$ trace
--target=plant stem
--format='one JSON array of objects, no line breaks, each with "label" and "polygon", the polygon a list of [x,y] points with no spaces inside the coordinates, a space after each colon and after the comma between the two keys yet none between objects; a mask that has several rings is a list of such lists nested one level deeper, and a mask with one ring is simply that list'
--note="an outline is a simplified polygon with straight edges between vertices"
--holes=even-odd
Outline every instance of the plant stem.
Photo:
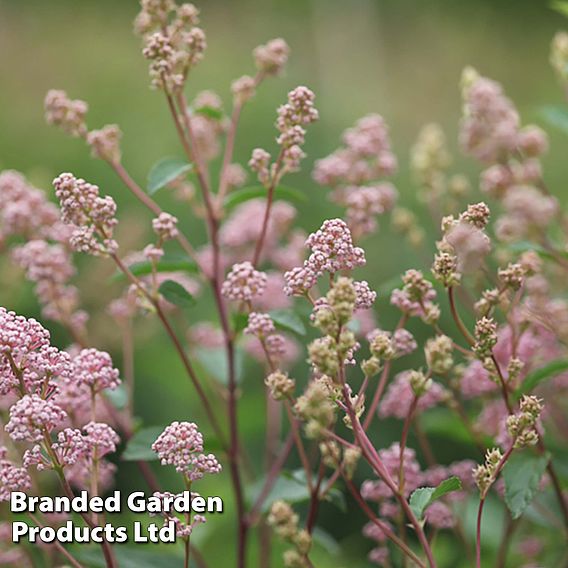
[{"label": "plant stem", "polygon": [[384,534],[407,556],[420,568],[425,568],[424,564],[412,550],[392,531],[378,518],[369,506],[364,500],[352,480],[344,475],[344,478],[346,485],[361,508],[373,524],[379,527]]},{"label": "plant stem", "polygon": [[404,473],[404,454],[406,447],[411,423],[418,403],[419,397],[415,394],[410,408],[405,418],[400,442],[399,463],[399,483],[398,485],[400,494],[404,493],[405,474]]},{"label": "plant stem", "polygon": [[[175,98],[186,132],[180,132],[180,138],[189,159],[194,163],[207,213],[207,218],[210,240],[213,252],[213,268],[210,280],[223,332],[227,356],[228,372],[228,394],[229,442],[228,455],[231,477],[236,499],[238,540],[237,563],[238,568],[244,568],[245,564],[247,533],[246,515],[242,482],[239,467],[239,461],[240,445],[238,432],[237,389],[235,369],[235,358],[233,338],[228,319],[226,307],[221,294],[220,283],[220,249],[218,237],[218,225],[217,212],[213,204],[206,170],[199,154],[185,100],[183,95],[180,91]],[[177,127],[179,125],[178,116],[174,108],[171,112]]]},{"label": "plant stem", "polygon": [[451,312],[454,320],[458,328],[470,346],[472,346],[475,344],[475,340],[466,327],[458,313],[456,305],[455,298],[454,288],[450,286],[448,289],[448,294]]},{"label": "plant stem", "polygon": [[266,237],[274,195],[276,185],[279,179],[279,175],[283,157],[283,150],[281,150],[275,163],[272,178],[268,188],[266,205],[260,234],[257,240],[252,261],[253,266],[257,266],[260,259]]},{"label": "plant stem", "polygon": [[198,395],[211,424],[222,445],[224,445],[224,438],[222,431],[200,382],[187,355],[176,334],[164,313],[158,300],[150,295],[128,268],[116,254],[112,254],[111,257],[118,267],[145,297],[151,302],[155,309],[158,317],[171,340],[194,387]]},{"label": "plant stem", "polygon": [[485,498],[481,498],[478,509],[476,531],[476,568],[481,568],[481,523]]},{"label": "plant stem", "polygon": [[421,524],[417,519],[407,502],[404,496],[398,490],[396,486],[382,462],[379,456],[362,427],[354,411],[349,397],[349,393],[344,383],[343,390],[344,398],[346,402],[348,413],[352,423],[354,433],[363,454],[376,473],[385,483],[389,488],[397,500],[410,521],[416,532],[419,540],[427,557],[430,568],[436,568],[436,563],[429,544]]}]

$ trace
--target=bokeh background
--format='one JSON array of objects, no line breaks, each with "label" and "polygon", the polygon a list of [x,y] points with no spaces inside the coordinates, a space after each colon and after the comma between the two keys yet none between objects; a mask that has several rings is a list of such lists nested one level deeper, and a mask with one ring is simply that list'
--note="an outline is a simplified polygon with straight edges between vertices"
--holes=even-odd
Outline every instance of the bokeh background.
[{"label": "bokeh background", "polygon": [[[198,3],[209,42],[205,61],[191,75],[188,96],[206,88],[217,91],[230,109],[229,81],[253,70],[251,50],[272,37],[285,37],[293,51],[285,76],[266,82],[244,113],[235,157],[244,164],[255,146],[273,149],[275,110],[291,87],[304,83],[316,92],[321,121],[309,129],[305,171],[287,179],[287,184],[302,189],[310,201],[299,210],[299,223],[308,230],[316,229],[324,218],[340,213],[325,200],[325,192],[310,179],[311,163],[336,148],[341,131],[367,112],[379,112],[389,122],[394,149],[401,167],[394,180],[404,205],[417,209],[416,189],[408,170],[409,150],[421,126],[434,120],[445,128],[456,172],[466,172],[475,187],[478,173],[475,164],[460,155],[456,141],[461,106],[458,80],[463,66],[472,64],[483,74],[499,80],[517,104],[524,121],[541,123],[541,105],[562,103],[563,95],[548,64],[549,41],[557,30],[568,27],[568,21],[540,0],[208,0]],[[149,232],[149,215],[133,201],[103,162],[92,160],[83,144],[44,124],[42,99],[49,88],[65,89],[71,97],[89,101],[89,127],[117,122],[123,131],[124,164],[142,185],[152,164],[165,155],[182,155],[162,97],[148,88],[147,65],[140,52],[140,40],[132,34],[132,21],[139,7],[135,0],[0,0],[0,167],[21,170],[38,186],[49,191],[51,178],[66,170],[97,184],[119,202],[120,235],[126,248],[140,246]],[[136,411],[146,425],[159,425],[181,418],[200,419],[201,415],[173,352],[150,318],[137,324]],[[362,518],[348,502],[347,518],[331,506],[322,508],[320,543],[313,559],[318,567],[363,566],[370,543],[360,537]],[[104,263],[80,259],[81,273],[78,279],[86,305],[97,310],[91,325],[96,346],[110,349],[120,365],[119,338],[101,307],[121,290],[107,280],[113,269]],[[377,287],[408,268],[422,264],[413,251],[390,234],[386,225],[365,245],[370,263],[365,276]],[[232,518],[227,474],[200,489],[226,497],[227,513],[202,528],[196,539],[213,566],[230,566]],[[247,363],[241,408],[243,437],[261,462],[264,410],[260,370]],[[22,286],[20,277],[5,260],[0,267],[0,303],[27,315],[39,314],[30,286]],[[544,160],[545,180],[555,193],[563,198],[567,170],[565,133],[548,128],[552,148]],[[497,507],[484,518],[489,554],[499,543],[502,511]],[[473,455],[468,448],[442,436],[436,447],[442,461]],[[204,243],[203,223],[175,207],[181,223],[193,242]],[[123,490],[141,488],[134,468],[125,463],[117,480]],[[440,538],[438,547],[448,566],[460,566],[460,552]],[[392,326],[396,318],[384,296],[379,299],[377,311],[382,325]],[[397,435],[399,426],[387,424],[376,436],[380,444]],[[203,301],[191,315],[197,320],[212,317],[211,303]],[[57,341],[64,345],[67,338],[61,329],[51,326]],[[160,477],[175,489],[175,476],[161,470]],[[166,209],[174,204],[165,193],[159,197]],[[434,241],[436,228],[429,225],[429,240]]]}]

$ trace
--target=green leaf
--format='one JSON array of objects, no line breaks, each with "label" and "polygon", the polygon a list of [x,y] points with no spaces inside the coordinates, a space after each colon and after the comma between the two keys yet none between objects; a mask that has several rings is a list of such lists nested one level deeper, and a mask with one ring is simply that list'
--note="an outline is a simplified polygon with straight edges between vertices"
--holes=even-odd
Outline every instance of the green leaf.
[{"label": "green leaf", "polygon": [[528,394],[537,386],[542,382],[568,370],[568,359],[559,359],[549,363],[546,365],[528,374],[522,384],[518,389],[516,394],[520,397],[523,393]]},{"label": "green leaf", "polygon": [[429,437],[432,436],[467,444],[471,444],[473,440],[471,435],[460,419],[454,413],[447,409],[443,408],[436,408],[424,413],[420,416],[420,425],[423,430]]},{"label": "green leaf", "polygon": [[345,513],[347,512],[347,502],[344,493],[334,486],[325,496],[324,500],[329,502],[342,512]]},{"label": "green leaf", "polygon": [[104,392],[105,397],[111,402],[114,407],[120,410],[125,408],[128,403],[128,393],[126,388],[123,383],[114,389],[105,389]]},{"label": "green leaf", "polygon": [[[114,546],[113,550],[116,556],[117,564],[121,568],[179,568],[183,562],[183,557],[177,554],[164,553],[164,551],[154,552],[145,547],[119,546]],[[79,545],[71,549],[73,555],[82,563],[90,568],[106,568],[107,564],[101,552],[100,548],[88,547],[84,545]],[[190,568],[196,568],[196,564],[190,560]]]},{"label": "green leaf", "polygon": [[222,109],[217,108],[210,106],[205,105],[198,108],[193,109],[193,112],[211,119],[219,121],[223,119],[225,115]]},{"label": "green leaf", "polygon": [[533,498],[538,488],[541,479],[550,459],[550,454],[537,455],[530,451],[514,452],[507,462],[503,470],[503,475],[505,483],[505,501],[511,513],[513,520],[520,517]]},{"label": "green leaf", "polygon": [[461,481],[458,477],[454,476],[443,481],[436,487],[432,496],[431,501],[436,500],[451,492],[459,491],[462,488]]},{"label": "green leaf", "polygon": [[179,283],[173,280],[167,280],[159,286],[159,292],[168,302],[182,308],[188,308],[193,307],[196,303],[195,298]]},{"label": "green leaf", "polygon": [[[268,496],[265,500],[262,507],[262,512],[267,512],[270,508],[273,502],[279,500],[283,500],[291,504],[300,503],[309,500],[310,494],[307,485],[298,483],[298,481],[281,475],[274,484]],[[260,491],[264,485],[266,479],[262,478],[259,482],[252,487],[249,494],[251,503],[258,497]]]},{"label": "green leaf", "polygon": [[[226,352],[224,348],[203,348],[196,351],[196,356],[204,371],[220,383],[226,386],[228,385],[228,365]],[[236,347],[235,352],[235,376],[237,384],[242,382],[244,371],[244,358],[242,349]]]},{"label": "green leaf", "polygon": [[[178,272],[188,272],[194,274],[198,272],[198,266],[191,258],[185,255],[177,254],[166,254],[156,265],[155,271],[159,273]],[[131,264],[128,268],[134,276],[144,276],[153,273],[152,263],[149,261],[142,261]],[[126,278],[123,272],[118,271],[112,276],[112,280],[122,280]]]},{"label": "green leaf", "polygon": [[341,547],[335,538],[326,531],[316,526],[313,530],[312,535],[314,542],[318,544],[331,555],[338,557],[341,552]]},{"label": "green leaf", "polygon": [[277,328],[286,331],[290,331],[304,337],[306,333],[306,329],[302,320],[292,309],[277,309],[269,312],[269,314]]},{"label": "green leaf", "polygon": [[550,6],[552,10],[554,10],[564,16],[568,17],[568,2],[560,0],[555,0],[557,1],[552,2]]},{"label": "green leaf", "polygon": [[[267,194],[267,189],[262,186],[253,186],[231,192],[225,199],[224,206],[227,211],[244,202],[257,198],[266,198]],[[277,186],[274,191],[274,199],[295,202],[306,202],[307,200],[304,193],[296,189],[283,186]]]},{"label": "green leaf", "polygon": [[192,170],[193,165],[182,159],[173,157],[168,157],[160,160],[152,167],[148,175],[148,194],[152,195],[172,181]]},{"label": "green leaf", "polygon": [[130,438],[122,455],[122,459],[125,461],[151,461],[159,459],[156,454],[151,448],[152,445],[163,431],[165,427],[163,426],[153,426],[140,429]]},{"label": "green leaf", "polygon": [[416,489],[410,496],[409,504],[418,521],[421,519],[426,508],[434,501],[451,492],[457,491],[461,489],[461,482],[459,478],[454,476],[442,481],[436,488],[430,487],[424,487]]},{"label": "green leaf", "polygon": [[[307,483],[305,473],[303,470],[288,471],[284,470],[274,484],[268,496],[265,500],[262,507],[262,512],[267,512],[274,501],[283,500],[291,504],[295,504],[305,502],[310,500],[311,496]],[[346,500],[343,494],[338,488],[334,487],[329,492],[325,500],[336,506],[342,511],[346,511]],[[254,503],[260,492],[264,486],[266,478],[264,477],[253,484],[247,489],[247,498],[250,503]],[[326,484],[327,479],[322,480],[322,486]]]},{"label": "green leaf", "polygon": [[568,109],[560,106],[546,105],[541,108],[539,114],[547,123],[568,134]]},{"label": "green leaf", "polygon": [[[557,261],[554,255],[540,245],[533,243],[529,241],[518,241],[520,242],[513,243],[506,248],[516,253],[521,253],[529,251],[534,251],[540,256],[549,260]],[[559,254],[563,256],[566,254],[559,250]]]}]

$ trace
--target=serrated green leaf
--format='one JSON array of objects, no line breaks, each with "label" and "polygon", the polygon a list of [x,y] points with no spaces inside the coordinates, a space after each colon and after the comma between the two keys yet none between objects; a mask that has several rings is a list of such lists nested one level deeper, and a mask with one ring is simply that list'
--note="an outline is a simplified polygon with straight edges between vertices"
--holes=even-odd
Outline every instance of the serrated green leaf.
[{"label": "serrated green leaf", "polygon": [[[185,255],[177,254],[166,254],[161,260],[157,262],[155,270],[159,273],[178,272],[186,272],[194,274],[198,272],[198,266],[192,259]],[[136,276],[144,276],[153,273],[152,263],[149,261],[141,261],[132,264],[128,267],[131,273]],[[113,281],[127,279],[123,272],[117,271],[111,278]]]},{"label": "serrated green leaf", "polygon": [[157,455],[151,448],[152,445],[163,431],[165,427],[163,426],[153,426],[140,429],[130,438],[122,455],[122,459],[125,461],[152,461],[158,459]]},{"label": "serrated green leaf", "polygon": [[[267,194],[267,189],[262,186],[253,186],[231,192],[225,199],[224,204],[225,209],[229,211],[241,203],[258,198],[266,198]],[[304,193],[296,189],[283,186],[277,186],[274,191],[274,199],[299,203],[307,201]]]},{"label": "serrated green leaf", "polygon": [[277,328],[286,331],[290,331],[304,337],[306,330],[304,323],[297,313],[290,309],[277,309],[269,312],[269,314]]},{"label": "serrated green leaf", "polygon": [[526,450],[513,453],[503,469],[503,476],[505,483],[505,501],[511,513],[513,519],[519,518],[523,513],[532,500],[537,490],[542,477],[550,459],[550,454],[538,455],[530,451]]},{"label": "serrated green leaf", "polygon": [[430,487],[417,488],[411,495],[409,502],[410,507],[417,519],[420,520],[425,509],[430,502],[435,489],[436,488]]},{"label": "serrated green leaf", "polygon": [[435,489],[432,495],[431,501],[436,500],[451,492],[459,491],[462,487],[461,480],[457,476],[453,476],[441,482]]},{"label": "serrated green leaf", "polygon": [[193,167],[193,165],[182,159],[173,157],[167,157],[158,161],[151,169],[148,175],[148,187],[147,191],[150,196],[177,178],[191,171]]},{"label": "serrated green leaf", "polygon": [[546,105],[541,108],[539,114],[548,124],[568,134],[568,109],[564,107],[551,105]]},{"label": "serrated green leaf", "polygon": [[[228,365],[226,351],[222,348],[203,348],[196,351],[196,356],[204,371],[220,383],[226,386],[228,385]],[[244,371],[244,358],[242,349],[236,347],[235,352],[235,378],[238,385],[242,382]]]},{"label": "serrated green leaf", "polygon": [[424,487],[416,489],[410,496],[409,505],[418,520],[422,518],[425,510],[432,502],[451,492],[457,491],[461,489],[461,480],[457,477],[453,476],[443,481],[436,487]]},{"label": "serrated green leaf", "polygon": [[568,370],[568,359],[559,359],[549,363],[538,369],[528,374],[522,384],[517,391],[517,396],[521,396],[523,393],[528,394],[537,386],[544,381],[549,379]]},{"label": "serrated green leaf", "polygon": [[182,308],[192,308],[196,303],[195,298],[179,283],[173,280],[165,280],[159,287],[160,294],[170,303]]},{"label": "serrated green leaf", "polygon": [[217,108],[210,106],[205,105],[197,108],[193,109],[193,113],[201,115],[211,119],[219,121],[223,119],[225,115],[222,109]]}]

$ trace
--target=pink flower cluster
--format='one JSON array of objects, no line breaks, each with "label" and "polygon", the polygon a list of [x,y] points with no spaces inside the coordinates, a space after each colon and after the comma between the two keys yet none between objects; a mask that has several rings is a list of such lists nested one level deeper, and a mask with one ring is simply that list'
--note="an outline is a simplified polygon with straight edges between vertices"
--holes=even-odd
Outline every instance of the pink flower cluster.
[{"label": "pink flower cluster", "polygon": [[547,135],[538,127],[531,125],[521,128],[518,113],[513,104],[504,94],[501,86],[494,81],[480,76],[473,70],[467,70],[464,74],[464,116],[462,122],[460,140],[466,152],[489,166],[481,175],[481,189],[500,200],[505,211],[496,222],[495,232],[499,239],[508,242],[528,237],[535,231],[544,231],[559,211],[559,204],[555,198],[542,190],[542,176],[540,158],[548,149]]},{"label": "pink flower cluster", "polygon": [[300,147],[304,144],[306,132],[304,126],[309,124],[318,120],[319,116],[318,112],[315,108],[313,103],[315,96],[311,90],[304,86],[298,86],[288,94],[288,102],[279,107],[276,125],[280,133],[277,142],[282,148],[282,159],[288,171],[296,171],[299,167],[300,161],[305,156]]},{"label": "pink flower cluster", "polygon": [[0,307],[0,394],[5,395],[12,393],[22,395],[28,393],[48,392],[54,388],[54,379],[70,377],[71,372],[70,356],[49,345],[49,332],[33,319],[29,319],[19,316]]},{"label": "pink flower cluster", "polygon": [[248,317],[248,324],[244,331],[245,334],[254,336],[259,343],[259,350],[249,344],[245,347],[257,358],[264,360],[268,355],[272,360],[280,359],[287,354],[288,348],[286,339],[283,335],[276,333],[275,325],[269,314],[255,312],[251,312]]},{"label": "pink flower cluster", "polygon": [[[195,527],[206,522],[206,517],[198,514],[194,515],[190,523],[169,512],[165,512],[161,514],[163,515],[165,524],[172,522],[174,523],[176,530],[176,536],[179,538],[187,538],[191,536]],[[155,492],[152,496],[165,502],[167,498],[170,503],[172,498],[177,496],[169,492]],[[191,492],[191,499],[193,499],[200,496],[199,493]],[[155,513],[149,513],[152,517]]]},{"label": "pink flower cluster", "polygon": [[433,306],[433,302],[436,298],[436,292],[430,282],[424,278],[422,273],[418,270],[410,269],[403,276],[403,282],[404,286],[400,289],[395,289],[391,294],[390,302],[403,312],[411,316],[425,317]]},{"label": "pink flower cluster", "polygon": [[255,269],[250,261],[234,264],[222,286],[222,295],[231,300],[242,301],[249,301],[263,294],[266,287],[267,277],[265,273]]},{"label": "pink flower cluster", "polygon": [[[455,462],[447,466],[434,466],[422,471],[417,460],[415,450],[406,447],[402,453],[404,482],[404,495],[408,499],[414,490],[420,487],[437,487],[442,481],[454,475],[460,479],[463,490],[448,494],[443,501],[436,501],[427,507],[425,514],[426,522],[436,529],[448,529],[455,526],[456,518],[451,506],[453,502],[463,500],[467,493],[474,485],[472,472],[475,462],[468,460]],[[386,527],[392,530],[393,526],[389,519],[395,524],[400,515],[400,508],[398,503],[393,500],[392,492],[382,480],[366,480],[361,487],[361,494],[364,499],[379,504],[379,517]],[[379,457],[388,475],[397,487],[400,471],[401,447],[398,443],[393,443],[390,447],[379,451]],[[387,537],[380,527],[373,523],[368,523],[363,530],[363,535],[379,543],[385,542]]]},{"label": "pink flower cluster", "polygon": [[176,226],[178,222],[177,218],[165,212],[161,212],[157,218],[153,219],[152,224],[153,230],[161,241],[175,239],[179,233],[179,232]]},{"label": "pink flower cluster", "polygon": [[281,38],[271,39],[267,44],[256,47],[253,53],[256,65],[259,71],[271,75],[276,75],[280,73],[286,64],[288,59],[290,50],[285,40]]},{"label": "pink flower cluster", "polygon": [[[410,376],[408,371],[404,371],[396,376],[394,380],[389,386],[379,407],[379,413],[381,417],[395,417],[402,420],[407,416],[415,396],[409,380]],[[447,394],[445,389],[438,383],[432,382],[430,387],[425,394],[418,399],[417,408],[422,411],[436,406],[446,398]]]},{"label": "pink flower cluster", "polygon": [[312,251],[309,257],[304,263],[302,267],[297,267],[285,273],[284,277],[286,282],[284,290],[287,295],[303,295],[314,286],[319,276],[326,272],[333,274],[342,270],[352,270],[357,267],[364,265],[366,261],[363,249],[354,246],[350,230],[345,222],[340,219],[325,220],[320,229],[308,237],[304,245]]},{"label": "pink flower cluster", "polygon": [[40,441],[54,429],[62,424],[66,418],[66,413],[56,404],[50,400],[46,400],[35,394],[24,396],[13,405],[10,410],[10,418],[8,423],[6,424],[5,429],[13,440],[18,441],[25,441],[36,442]]},{"label": "pink flower cluster", "polygon": [[358,237],[374,232],[377,227],[376,217],[392,210],[397,198],[396,188],[388,183],[369,183],[375,180],[393,174],[397,167],[396,159],[391,150],[388,129],[382,117],[378,115],[368,115],[358,121],[354,127],[344,131],[343,140],[345,145],[327,157],[316,162],[312,177],[318,184],[331,187],[335,189],[331,196],[332,200],[347,208],[347,220],[353,234]]},{"label": "pink flower cluster", "polygon": [[[66,428],[57,434],[56,442],[52,445],[52,449],[57,457],[59,465],[65,468],[71,468],[70,477],[77,477],[78,471],[86,474],[93,469],[94,462],[98,462],[107,455],[116,451],[116,447],[120,440],[119,435],[107,424],[90,422],[81,429]],[[24,466],[29,467],[34,466],[40,471],[53,468],[54,464],[42,451],[40,446],[36,445],[24,454]]]},{"label": "pink flower cluster", "polygon": [[73,227],[73,231],[70,238],[70,243],[74,250],[95,255],[113,254],[119,247],[113,237],[113,230],[117,223],[116,214],[116,204],[110,196],[101,197],[97,186],[89,183],[82,179],[78,179],[70,173],[63,173],[54,180],[54,184],[56,195],[60,202],[62,220]]},{"label": "pink flower cluster", "polygon": [[25,468],[17,466],[8,459],[8,449],[4,446],[0,446],[0,502],[9,500],[11,491],[27,491],[31,486],[31,478]]},{"label": "pink flower cluster", "polygon": [[51,244],[44,240],[34,239],[21,246],[15,248],[12,255],[15,262],[25,270],[27,279],[36,284],[35,291],[38,298],[43,307],[42,313],[45,317],[62,323],[77,331],[77,336],[82,334],[88,318],[87,313],[79,308],[79,294],[76,287],[68,284],[75,272],[69,252],[61,243]]},{"label": "pink flower cluster", "polygon": [[27,238],[61,237],[61,228],[58,222],[59,216],[57,207],[48,201],[44,192],[31,186],[21,173],[14,171],[8,170],[0,173],[0,243],[4,242],[9,236],[23,236]]},{"label": "pink flower cluster", "polygon": [[167,427],[152,445],[152,450],[156,452],[161,461],[162,465],[172,465],[189,480],[193,481],[201,478],[206,474],[213,474],[221,472],[221,466],[213,454],[203,454],[203,437],[195,423],[175,421]]},{"label": "pink flower cluster", "polygon": [[120,384],[119,373],[118,369],[114,368],[110,357],[108,353],[92,348],[80,350],[73,360],[74,375],[73,380],[79,385],[88,385],[92,392],[98,393],[105,389],[114,389]]}]

